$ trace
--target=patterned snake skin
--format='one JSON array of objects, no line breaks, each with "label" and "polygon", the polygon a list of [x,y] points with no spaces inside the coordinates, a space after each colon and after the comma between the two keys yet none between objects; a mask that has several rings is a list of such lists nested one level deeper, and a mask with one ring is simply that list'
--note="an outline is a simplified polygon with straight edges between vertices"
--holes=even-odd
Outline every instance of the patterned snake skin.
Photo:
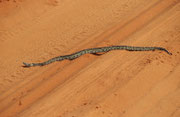
[{"label": "patterned snake skin", "polygon": [[53,62],[57,61],[61,61],[66,59],[71,60],[75,59],[81,56],[81,55],[88,54],[88,53],[91,54],[96,54],[102,52],[107,52],[113,50],[121,50],[136,51],[150,51],[159,50],[164,51],[170,55],[172,55],[172,53],[171,53],[167,50],[165,48],[159,47],[142,47],[126,46],[110,46],[108,47],[103,47],[95,48],[85,49],[69,55],[60,56],[50,59],[47,61],[40,63],[27,63],[23,62],[24,66],[25,65],[24,67],[42,66],[47,65]]}]

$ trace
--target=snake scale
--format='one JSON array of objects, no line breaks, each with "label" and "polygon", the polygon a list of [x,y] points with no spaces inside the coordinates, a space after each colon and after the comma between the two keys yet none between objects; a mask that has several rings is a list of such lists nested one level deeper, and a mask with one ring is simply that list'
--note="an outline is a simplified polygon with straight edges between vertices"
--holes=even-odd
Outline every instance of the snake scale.
[{"label": "snake scale", "polygon": [[159,47],[143,47],[127,46],[109,46],[107,47],[91,48],[82,50],[69,55],[60,56],[56,57],[53,58],[41,63],[27,63],[23,62],[25,68],[26,67],[41,66],[47,65],[53,62],[57,61],[61,61],[66,59],[71,60],[75,59],[81,56],[81,55],[88,54],[96,54],[102,52],[107,52],[113,50],[120,50],[135,51],[151,51],[158,50],[165,51],[167,54],[172,55],[172,53],[171,53],[167,50],[165,48]]}]

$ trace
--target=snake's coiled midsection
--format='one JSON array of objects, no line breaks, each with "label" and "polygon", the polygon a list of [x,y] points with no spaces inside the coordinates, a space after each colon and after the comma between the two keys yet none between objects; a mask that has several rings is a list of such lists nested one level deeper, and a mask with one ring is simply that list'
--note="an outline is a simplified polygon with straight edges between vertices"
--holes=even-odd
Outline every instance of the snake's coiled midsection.
[{"label": "snake's coiled midsection", "polygon": [[27,63],[23,62],[24,66],[26,67],[41,66],[47,65],[53,62],[57,61],[61,61],[66,59],[71,60],[75,59],[81,56],[81,55],[88,54],[94,54],[102,52],[107,52],[113,50],[121,50],[136,51],[150,51],[159,50],[164,51],[170,55],[172,55],[172,53],[171,53],[167,50],[165,48],[159,47],[143,47],[127,46],[110,46],[106,47],[92,48],[82,50],[72,54],[68,55],[60,56],[50,59],[47,61],[40,63]]}]

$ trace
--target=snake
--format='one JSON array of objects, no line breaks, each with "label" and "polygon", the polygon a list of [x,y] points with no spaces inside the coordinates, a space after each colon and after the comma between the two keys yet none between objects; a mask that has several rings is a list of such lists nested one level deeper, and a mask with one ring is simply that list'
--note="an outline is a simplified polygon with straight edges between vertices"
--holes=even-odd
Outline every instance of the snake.
[{"label": "snake", "polygon": [[24,67],[28,67],[41,66],[47,65],[56,61],[61,61],[66,59],[71,60],[73,60],[85,54],[93,54],[98,55],[98,53],[107,52],[114,50],[120,50],[135,51],[153,51],[158,50],[163,51],[170,55],[172,55],[172,53],[171,53],[166,49],[162,47],[142,47],[130,46],[126,46],[120,45],[122,46],[112,46],[104,47],[92,48],[81,50],[77,52],[67,55],[62,56],[58,56],[50,59],[44,62],[38,63],[29,63],[23,62],[24,66]]}]

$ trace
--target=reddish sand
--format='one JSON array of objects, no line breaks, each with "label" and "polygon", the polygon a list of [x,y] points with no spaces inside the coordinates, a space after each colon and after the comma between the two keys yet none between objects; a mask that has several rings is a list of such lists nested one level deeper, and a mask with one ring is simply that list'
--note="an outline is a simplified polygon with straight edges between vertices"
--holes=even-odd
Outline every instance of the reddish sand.
[{"label": "reddish sand", "polygon": [[[80,117],[176,117],[180,117],[180,5],[179,0],[161,0],[157,1],[147,0],[88,0],[0,0],[0,97],[0,117]],[[169,56],[167,53],[159,51],[147,52],[112,51],[99,56],[87,54],[72,61],[65,60],[60,62],[55,62],[47,66],[24,68],[22,62],[42,62],[57,56],[62,55],[70,54],[77,51],[88,48],[106,46],[111,45],[151,46],[162,46],[174,54]]]}]

